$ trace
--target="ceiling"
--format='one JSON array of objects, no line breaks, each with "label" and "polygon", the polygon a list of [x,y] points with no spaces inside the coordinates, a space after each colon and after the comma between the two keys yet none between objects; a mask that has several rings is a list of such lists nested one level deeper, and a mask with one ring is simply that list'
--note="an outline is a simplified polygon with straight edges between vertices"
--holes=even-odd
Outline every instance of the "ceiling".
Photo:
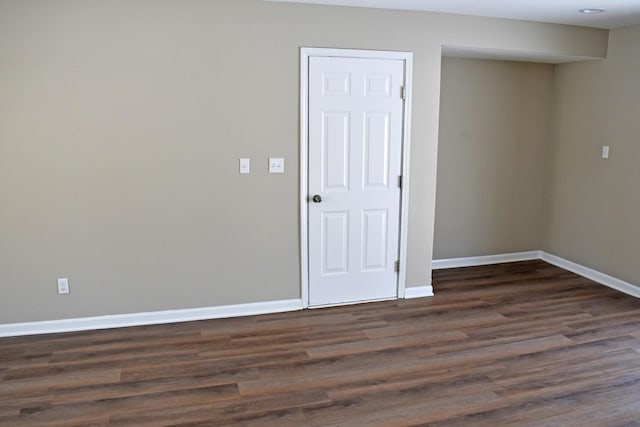
[{"label": "ceiling", "polygon": [[[307,3],[390,9],[426,11],[514,19],[612,29],[632,25],[640,24],[640,0],[269,0],[300,3]],[[594,8],[605,9],[604,13],[590,14],[582,14],[577,11],[586,8]]]}]

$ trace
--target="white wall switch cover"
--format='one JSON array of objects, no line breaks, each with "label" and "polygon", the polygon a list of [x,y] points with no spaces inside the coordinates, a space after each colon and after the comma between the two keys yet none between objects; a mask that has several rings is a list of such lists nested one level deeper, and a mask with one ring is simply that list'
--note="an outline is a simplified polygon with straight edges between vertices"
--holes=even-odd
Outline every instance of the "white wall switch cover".
[{"label": "white wall switch cover", "polygon": [[61,294],[69,294],[70,290],[69,287],[68,278],[60,278],[57,280],[58,288],[58,293]]},{"label": "white wall switch cover", "polygon": [[241,158],[239,162],[239,172],[242,174],[249,174],[250,172],[250,159],[248,158]]},{"label": "white wall switch cover", "polygon": [[269,173],[284,173],[284,158],[269,158]]},{"label": "white wall switch cover", "polygon": [[608,146],[602,146],[602,158],[607,159],[609,158],[609,151],[610,147]]}]

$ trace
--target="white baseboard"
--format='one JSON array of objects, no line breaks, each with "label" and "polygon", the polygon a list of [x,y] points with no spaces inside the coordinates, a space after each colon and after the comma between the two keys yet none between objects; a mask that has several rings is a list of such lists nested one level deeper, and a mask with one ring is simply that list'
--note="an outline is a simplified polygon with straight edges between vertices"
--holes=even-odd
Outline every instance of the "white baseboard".
[{"label": "white baseboard", "polygon": [[432,270],[485,265],[510,262],[525,261],[539,259],[587,278],[601,284],[640,299],[640,287],[606,274],[565,259],[545,252],[540,250],[533,251],[485,256],[469,257],[433,260],[432,265]]},{"label": "white baseboard", "polygon": [[[113,315],[46,321],[5,324],[0,324],[0,337],[18,336],[80,331],[183,322],[274,313],[300,310],[304,308],[301,299],[286,300],[189,309]],[[508,254],[436,260],[433,261],[433,269],[453,268],[540,259],[557,266],[629,295],[640,298],[640,287],[557,256],[541,251],[531,251]],[[408,299],[434,296],[433,286],[405,287],[404,298]]]},{"label": "white baseboard", "polygon": [[636,286],[632,284],[584,266],[554,255],[541,251],[540,252],[540,259],[544,261],[592,280],[601,284],[637,298],[640,298],[640,287]]},{"label": "white baseboard", "polygon": [[537,251],[532,251],[512,253],[483,256],[456,258],[433,260],[432,263],[432,269],[439,269],[454,268],[486,265],[502,263],[524,261],[540,259],[540,251],[536,250]]},{"label": "white baseboard", "polygon": [[29,322],[9,324],[0,324],[0,337],[44,334],[103,329],[183,322],[254,315],[302,310],[302,300],[298,299],[285,300],[199,308],[102,316],[47,321]]},{"label": "white baseboard", "polygon": [[405,299],[409,299],[425,297],[429,297],[434,295],[433,291],[433,287],[430,285],[425,286],[411,287],[405,288],[405,292],[404,297]]}]

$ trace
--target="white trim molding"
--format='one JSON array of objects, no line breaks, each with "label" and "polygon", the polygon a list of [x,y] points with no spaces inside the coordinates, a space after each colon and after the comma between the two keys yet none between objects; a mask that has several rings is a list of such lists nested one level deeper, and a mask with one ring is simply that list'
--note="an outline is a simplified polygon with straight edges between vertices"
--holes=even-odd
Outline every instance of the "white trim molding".
[{"label": "white trim molding", "polygon": [[[301,310],[305,308],[302,299],[284,300],[220,306],[175,310],[100,316],[44,321],[4,324],[0,324],[0,337],[5,337],[70,332],[172,323],[267,314]],[[636,298],[640,298],[640,287],[633,284],[565,259],[542,251],[531,251],[515,253],[474,257],[433,260],[433,269],[453,268],[532,260],[539,259]],[[412,287],[406,287],[403,297],[408,299],[434,296],[432,284]]]},{"label": "white trim molding", "polygon": [[640,287],[633,284],[614,277],[590,268],[540,250],[533,251],[512,253],[495,255],[432,260],[432,270],[475,266],[533,260],[539,259],[592,280],[596,282],[634,297],[640,298]]},{"label": "white trim molding", "polygon": [[524,261],[540,259],[540,251],[536,250],[537,251],[532,251],[502,254],[483,256],[468,257],[432,260],[432,270],[442,269],[475,266],[512,262]]},{"label": "white trim molding", "polygon": [[404,299],[410,299],[434,296],[433,289],[432,285],[425,285],[427,286],[409,287],[405,288]]},{"label": "white trim molding", "polygon": [[544,261],[587,278],[606,286],[637,298],[640,298],[640,287],[606,274],[584,266],[554,255],[541,251],[540,252],[540,259]]},{"label": "white trim molding", "polygon": [[7,324],[0,324],[0,337],[31,335],[105,329],[136,326],[173,323],[235,317],[301,310],[303,308],[301,299],[285,300],[199,308],[198,308],[101,316],[44,321]]}]

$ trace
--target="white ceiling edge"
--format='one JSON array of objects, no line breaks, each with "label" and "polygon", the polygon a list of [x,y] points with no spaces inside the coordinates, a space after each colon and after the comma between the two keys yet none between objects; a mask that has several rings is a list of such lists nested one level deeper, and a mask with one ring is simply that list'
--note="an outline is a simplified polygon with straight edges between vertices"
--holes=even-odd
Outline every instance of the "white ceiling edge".
[{"label": "white ceiling edge", "polygon": [[446,45],[442,47],[442,56],[454,58],[482,59],[540,63],[559,64],[589,60],[604,59],[600,57],[583,56],[561,55],[551,55],[538,52],[514,50],[485,48],[454,46]]},{"label": "white ceiling edge", "polygon": [[[608,29],[612,29],[634,25],[640,25],[640,0],[634,0],[329,0],[264,0],[266,1],[374,8],[383,9],[408,10],[467,15],[571,25]],[[582,14],[577,11],[587,8],[600,8],[605,9],[605,13],[591,14]]]}]

